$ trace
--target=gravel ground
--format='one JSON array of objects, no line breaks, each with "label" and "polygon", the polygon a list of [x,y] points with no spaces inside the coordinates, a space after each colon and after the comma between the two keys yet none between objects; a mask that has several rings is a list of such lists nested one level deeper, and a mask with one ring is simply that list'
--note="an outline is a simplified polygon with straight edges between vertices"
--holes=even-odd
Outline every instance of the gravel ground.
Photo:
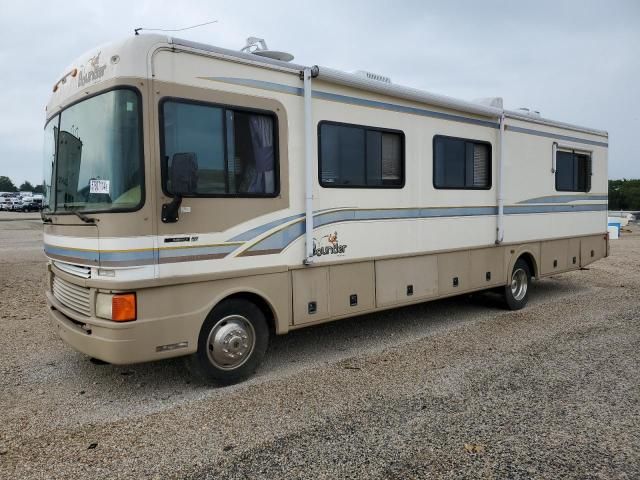
[{"label": "gravel ground", "polygon": [[123,367],[95,365],[62,344],[46,321],[43,294],[44,257],[41,252],[41,226],[35,219],[0,223],[0,478],[381,478],[640,478],[640,267],[640,233],[627,234],[612,244],[612,256],[587,269],[535,282],[527,309],[517,312],[502,311],[497,297],[487,294],[444,300],[302,330],[274,340],[265,363],[254,378],[240,385],[216,389],[190,382],[180,360]]}]

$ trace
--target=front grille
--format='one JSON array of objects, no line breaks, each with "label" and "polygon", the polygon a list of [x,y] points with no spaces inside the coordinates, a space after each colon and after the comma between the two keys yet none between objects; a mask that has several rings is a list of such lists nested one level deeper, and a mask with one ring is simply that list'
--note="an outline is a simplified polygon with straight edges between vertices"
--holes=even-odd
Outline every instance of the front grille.
[{"label": "front grille", "polygon": [[87,288],[72,284],[54,275],[52,285],[53,296],[63,305],[86,316],[90,316],[91,312],[90,301],[90,290]]}]

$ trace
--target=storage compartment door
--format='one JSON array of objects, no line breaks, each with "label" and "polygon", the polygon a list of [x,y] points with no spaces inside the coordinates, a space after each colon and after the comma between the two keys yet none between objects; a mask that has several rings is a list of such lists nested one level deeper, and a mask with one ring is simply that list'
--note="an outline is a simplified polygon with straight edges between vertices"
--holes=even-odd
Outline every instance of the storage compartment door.
[{"label": "storage compartment door", "polygon": [[504,285],[506,280],[505,278],[504,255],[504,249],[500,247],[489,248],[470,251],[471,273],[470,288],[477,288],[490,287],[496,285]]},{"label": "storage compartment door", "polygon": [[437,295],[437,258],[434,254],[430,256],[424,256],[376,261],[376,302],[378,307],[397,305],[414,301],[431,298]]},{"label": "storage compartment door", "polygon": [[438,275],[439,295],[453,294],[471,289],[469,280],[470,276],[470,258],[469,251],[461,251],[438,255]]},{"label": "storage compartment door", "polygon": [[332,317],[354,314],[364,311],[373,309],[375,304],[374,269],[374,262],[362,262],[351,264],[337,265],[329,267],[330,290],[330,313]]},{"label": "storage compartment door", "polygon": [[309,267],[304,269],[294,270],[292,274],[293,290],[293,307],[294,325],[320,321],[329,317],[329,299],[328,295],[329,277],[329,267]]},{"label": "storage compartment door", "polygon": [[569,240],[556,240],[554,241],[550,241],[542,242],[541,247],[541,274],[546,275],[567,270],[568,267],[567,263],[569,255]]},{"label": "storage compartment door", "polygon": [[605,234],[589,237],[585,237],[581,239],[581,266],[587,265],[597,260],[605,257],[606,253],[606,245]]}]

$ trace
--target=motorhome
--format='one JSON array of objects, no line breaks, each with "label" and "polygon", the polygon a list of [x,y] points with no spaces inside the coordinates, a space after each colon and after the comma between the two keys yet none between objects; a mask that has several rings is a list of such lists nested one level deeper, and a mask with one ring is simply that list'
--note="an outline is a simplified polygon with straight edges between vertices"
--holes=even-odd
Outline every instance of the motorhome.
[{"label": "motorhome", "polygon": [[500,98],[464,101],[394,84],[389,77],[369,72],[348,73],[325,67],[295,64],[289,54],[267,49],[264,41],[252,38],[242,52],[159,35],[138,35],[95,49],[72,62],[55,83],[46,111],[44,162],[45,209],[44,248],[49,259],[47,293],[49,314],[60,337],[74,349],[106,362],[125,364],[185,356],[194,371],[216,384],[234,383],[252,374],[264,356],[271,335],[390,308],[489,289],[502,291],[508,309],[523,308],[531,292],[531,280],[579,269],[608,255],[607,218],[607,132],[550,120],[531,110],[505,110]]}]

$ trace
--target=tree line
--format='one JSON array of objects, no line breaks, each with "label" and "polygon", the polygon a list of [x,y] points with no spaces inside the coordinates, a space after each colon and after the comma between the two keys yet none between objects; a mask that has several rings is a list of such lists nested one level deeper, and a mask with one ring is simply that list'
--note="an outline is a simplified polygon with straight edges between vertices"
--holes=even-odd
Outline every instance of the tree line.
[{"label": "tree line", "polygon": [[44,188],[42,184],[34,186],[30,182],[25,180],[18,188],[9,177],[5,176],[0,176],[0,192],[16,192],[20,191],[37,193],[44,194]]},{"label": "tree line", "polygon": [[608,196],[609,206],[609,210],[623,210],[640,211],[640,179],[624,179],[620,180],[609,180]]}]

